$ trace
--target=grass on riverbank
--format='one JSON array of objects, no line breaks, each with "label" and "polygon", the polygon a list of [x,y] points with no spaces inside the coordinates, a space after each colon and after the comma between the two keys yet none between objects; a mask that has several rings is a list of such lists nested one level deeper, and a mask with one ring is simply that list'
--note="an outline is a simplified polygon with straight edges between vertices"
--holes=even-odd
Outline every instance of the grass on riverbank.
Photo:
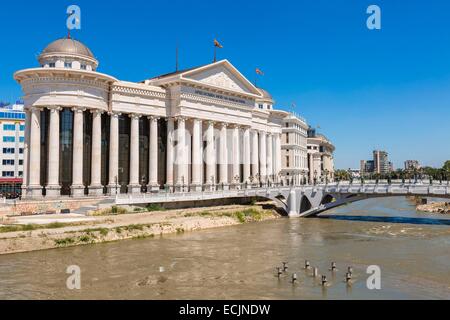
[{"label": "grass on riverbank", "polygon": [[116,206],[112,206],[111,208],[108,208],[92,212],[88,215],[93,216],[102,216],[119,215],[130,214],[143,213],[160,212],[165,211],[165,208],[158,204],[151,204],[144,208],[142,208],[138,207],[133,209],[134,210],[130,211],[125,208]]},{"label": "grass on riverbank", "polygon": [[241,223],[253,222],[260,221],[267,217],[273,216],[273,212],[265,210],[262,211],[255,208],[250,208],[245,210],[222,212],[218,212],[208,211],[188,213],[183,216],[188,217],[193,217],[197,216],[208,217],[229,217],[235,219]]},{"label": "grass on riverbank", "polygon": [[58,229],[66,227],[75,226],[81,226],[85,224],[83,223],[63,223],[56,222],[52,223],[43,225],[30,224],[24,225],[9,225],[0,227],[0,233],[8,233],[15,232],[32,231],[46,229]]}]

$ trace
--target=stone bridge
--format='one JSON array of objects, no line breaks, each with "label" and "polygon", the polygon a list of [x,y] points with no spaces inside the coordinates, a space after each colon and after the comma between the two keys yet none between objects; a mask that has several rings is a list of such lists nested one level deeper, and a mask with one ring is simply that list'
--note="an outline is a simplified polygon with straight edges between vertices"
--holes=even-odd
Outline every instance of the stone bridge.
[{"label": "stone bridge", "polygon": [[256,188],[216,191],[143,194],[137,195],[117,195],[116,200],[116,205],[143,205],[155,203],[188,202],[208,201],[222,199],[257,198],[272,200],[291,217],[308,217],[315,216],[323,212],[346,204],[371,198],[384,197],[416,196],[425,197],[450,198],[450,186],[449,182],[439,183],[404,183],[400,182],[384,183],[367,182],[363,184],[357,183],[342,182],[338,183],[323,184],[314,186],[278,187]]}]

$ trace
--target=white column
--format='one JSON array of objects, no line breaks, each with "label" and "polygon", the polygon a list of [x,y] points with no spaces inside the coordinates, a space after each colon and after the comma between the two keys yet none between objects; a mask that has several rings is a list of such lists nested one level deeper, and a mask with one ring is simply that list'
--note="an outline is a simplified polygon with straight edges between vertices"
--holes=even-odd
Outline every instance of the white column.
[{"label": "white column", "polygon": [[259,165],[259,146],[258,131],[253,131],[252,134],[252,152],[251,156],[252,160],[251,159],[252,166],[252,170],[253,182],[255,185],[259,184],[258,177],[260,176]]},{"label": "white column", "polygon": [[22,179],[23,177],[22,192],[22,197],[26,198],[27,196],[28,189],[29,183],[29,157],[30,151],[29,153],[30,139],[30,133],[31,117],[31,113],[27,108],[25,111],[26,116],[25,121],[25,133],[24,150],[23,157],[24,155],[23,169],[24,167]]},{"label": "white column", "polygon": [[73,111],[74,118],[73,137],[73,173],[72,171],[73,179],[72,186],[71,188],[73,197],[79,197],[84,196],[83,173],[83,147],[84,137],[83,133],[84,113],[85,109],[79,108],[74,108]]},{"label": "white column", "polygon": [[139,173],[140,162],[139,153],[139,120],[142,115],[132,114],[130,116],[131,120],[130,137],[130,166],[129,170],[130,174],[130,179],[128,187],[128,193],[133,194],[137,194],[141,192],[141,189]]},{"label": "white column", "polygon": [[189,185],[187,167],[186,141],[185,137],[186,129],[186,119],[181,117],[177,119],[178,123],[177,134],[177,155],[176,159],[177,173],[177,191],[185,191],[185,188]]},{"label": "white column", "polygon": [[202,175],[202,162],[203,162],[201,149],[202,139],[201,129],[202,127],[202,121],[198,119],[193,119],[193,132],[192,155],[192,186],[195,191],[202,191],[202,183],[201,179]]},{"label": "white column", "polygon": [[120,113],[110,113],[110,123],[109,160],[109,182],[108,189],[110,194],[115,195],[120,193],[119,176],[119,119]]},{"label": "white column", "polygon": [[273,182],[273,176],[274,172],[273,167],[273,136],[272,134],[268,134],[267,137],[267,153],[266,151],[267,157],[267,174],[269,181]]},{"label": "white column", "polygon": [[206,140],[207,140],[206,155],[206,160],[205,158],[206,166],[206,175],[205,179],[207,188],[207,190],[213,190],[216,180],[215,172],[216,170],[215,152],[214,141],[214,122],[209,121],[207,125]]},{"label": "white column", "polygon": [[267,153],[266,142],[267,144],[266,132],[262,131],[260,133],[260,169],[261,181],[263,185],[265,185],[267,181]]},{"label": "white column", "polygon": [[56,107],[51,107],[53,108],[49,108],[50,112],[49,133],[48,165],[48,184],[46,190],[46,197],[57,197],[61,195],[61,187],[59,181],[60,165],[59,161],[60,157],[60,108]]},{"label": "white column", "polygon": [[221,124],[220,135],[220,164],[219,162],[220,168],[220,179],[219,183],[224,189],[228,189],[228,160],[227,139],[227,126],[226,122]]},{"label": "white column", "polygon": [[103,187],[101,183],[101,159],[102,127],[102,111],[96,110],[92,112],[92,140],[91,163],[91,184],[89,187],[89,196],[99,196],[103,194]]},{"label": "white column", "polygon": [[250,137],[250,128],[245,128],[244,131],[244,138],[243,136],[244,144],[243,148],[244,146],[243,156],[244,154],[243,160],[244,164],[243,169],[243,182],[248,184],[250,183],[251,169],[251,158]]},{"label": "white column", "polygon": [[149,117],[150,125],[149,148],[149,181],[148,190],[154,192],[159,191],[160,187],[158,181],[158,125],[159,117]]},{"label": "white column", "polygon": [[169,187],[170,187],[174,185],[174,160],[175,156],[174,143],[175,126],[173,118],[169,118],[167,121],[167,182],[166,182]]},{"label": "white column", "polygon": [[[235,126],[233,129],[233,139],[232,143],[233,147],[233,179],[232,183],[235,184],[240,184],[242,180],[240,169],[240,163],[241,165],[240,158],[241,152],[240,141],[240,130],[239,126]],[[239,177],[238,181],[236,178]]]},{"label": "white column", "polygon": [[34,170],[29,170],[29,183],[28,196],[32,198],[37,198],[42,197],[42,189],[40,181],[41,155],[41,126],[40,128],[41,113],[40,109],[32,108],[31,111],[30,139],[29,158],[30,159],[29,168]]}]

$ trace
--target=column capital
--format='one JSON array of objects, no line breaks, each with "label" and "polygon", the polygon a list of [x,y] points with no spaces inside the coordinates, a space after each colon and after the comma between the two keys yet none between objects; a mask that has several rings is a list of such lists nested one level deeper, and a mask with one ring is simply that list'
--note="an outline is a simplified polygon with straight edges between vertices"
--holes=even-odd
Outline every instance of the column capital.
[{"label": "column capital", "polygon": [[226,128],[230,125],[227,123],[223,122],[218,125],[223,129],[224,128]]},{"label": "column capital", "polygon": [[29,112],[34,112],[38,111],[39,112],[43,110],[44,108],[42,107],[30,106],[28,109]]},{"label": "column capital", "polygon": [[97,109],[92,109],[89,111],[93,114],[101,115],[105,112],[103,110]]},{"label": "column capital", "polygon": [[194,122],[195,123],[199,123],[203,122],[203,119],[197,118],[190,118],[187,120]]},{"label": "column capital", "polygon": [[63,108],[59,106],[50,106],[46,108],[52,113],[54,113],[59,112],[63,110]]},{"label": "column capital", "polygon": [[182,116],[181,116],[174,117],[174,120],[180,122],[185,122],[189,119],[186,117]]},{"label": "column capital", "polygon": [[149,119],[147,120],[154,121],[159,121],[161,118],[158,116],[152,116],[154,115],[146,117]]},{"label": "column capital", "polygon": [[86,108],[82,107],[73,107],[72,110],[74,113],[82,113],[87,110]]},{"label": "column capital", "polygon": [[132,113],[128,115],[132,120],[139,120],[142,116],[141,114],[133,113]]},{"label": "column capital", "polygon": [[117,118],[123,114],[120,112],[108,112],[108,116],[109,115],[112,117],[117,117]]}]

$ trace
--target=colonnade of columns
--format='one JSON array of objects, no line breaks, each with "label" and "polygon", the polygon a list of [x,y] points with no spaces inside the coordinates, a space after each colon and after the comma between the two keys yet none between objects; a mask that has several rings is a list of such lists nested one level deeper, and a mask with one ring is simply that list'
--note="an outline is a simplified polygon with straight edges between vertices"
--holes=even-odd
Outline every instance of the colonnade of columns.
[{"label": "colonnade of columns", "polygon": [[[281,168],[281,138],[279,134],[272,134],[230,124],[207,121],[178,117],[167,119],[166,172],[166,186],[173,186],[175,191],[191,191],[212,190],[218,185],[228,188],[239,188],[244,184],[250,186],[277,182]],[[25,139],[24,188],[27,197],[42,197],[41,172],[41,165],[48,165],[46,192],[46,197],[57,197],[61,195],[60,174],[60,150],[60,107],[51,107],[48,127],[48,163],[41,163],[41,109],[35,108],[26,111],[27,115]],[[83,178],[85,108],[73,108],[73,152],[71,196],[76,197],[84,196],[86,191]],[[91,164],[91,175],[87,193],[91,196],[103,196],[104,188],[101,181],[102,161],[102,111],[92,109]],[[139,175],[140,151],[140,119],[144,116],[139,114],[130,114],[130,160],[128,193],[140,193],[143,187]],[[120,112],[110,114],[109,159],[109,167],[107,193],[113,194],[117,192],[119,169],[119,124]],[[159,136],[158,117],[149,116],[149,163],[147,192],[157,192],[161,187],[158,182]],[[189,123],[192,135],[185,135]],[[214,133],[218,127],[218,136]],[[192,137],[190,142],[187,137]]]}]

